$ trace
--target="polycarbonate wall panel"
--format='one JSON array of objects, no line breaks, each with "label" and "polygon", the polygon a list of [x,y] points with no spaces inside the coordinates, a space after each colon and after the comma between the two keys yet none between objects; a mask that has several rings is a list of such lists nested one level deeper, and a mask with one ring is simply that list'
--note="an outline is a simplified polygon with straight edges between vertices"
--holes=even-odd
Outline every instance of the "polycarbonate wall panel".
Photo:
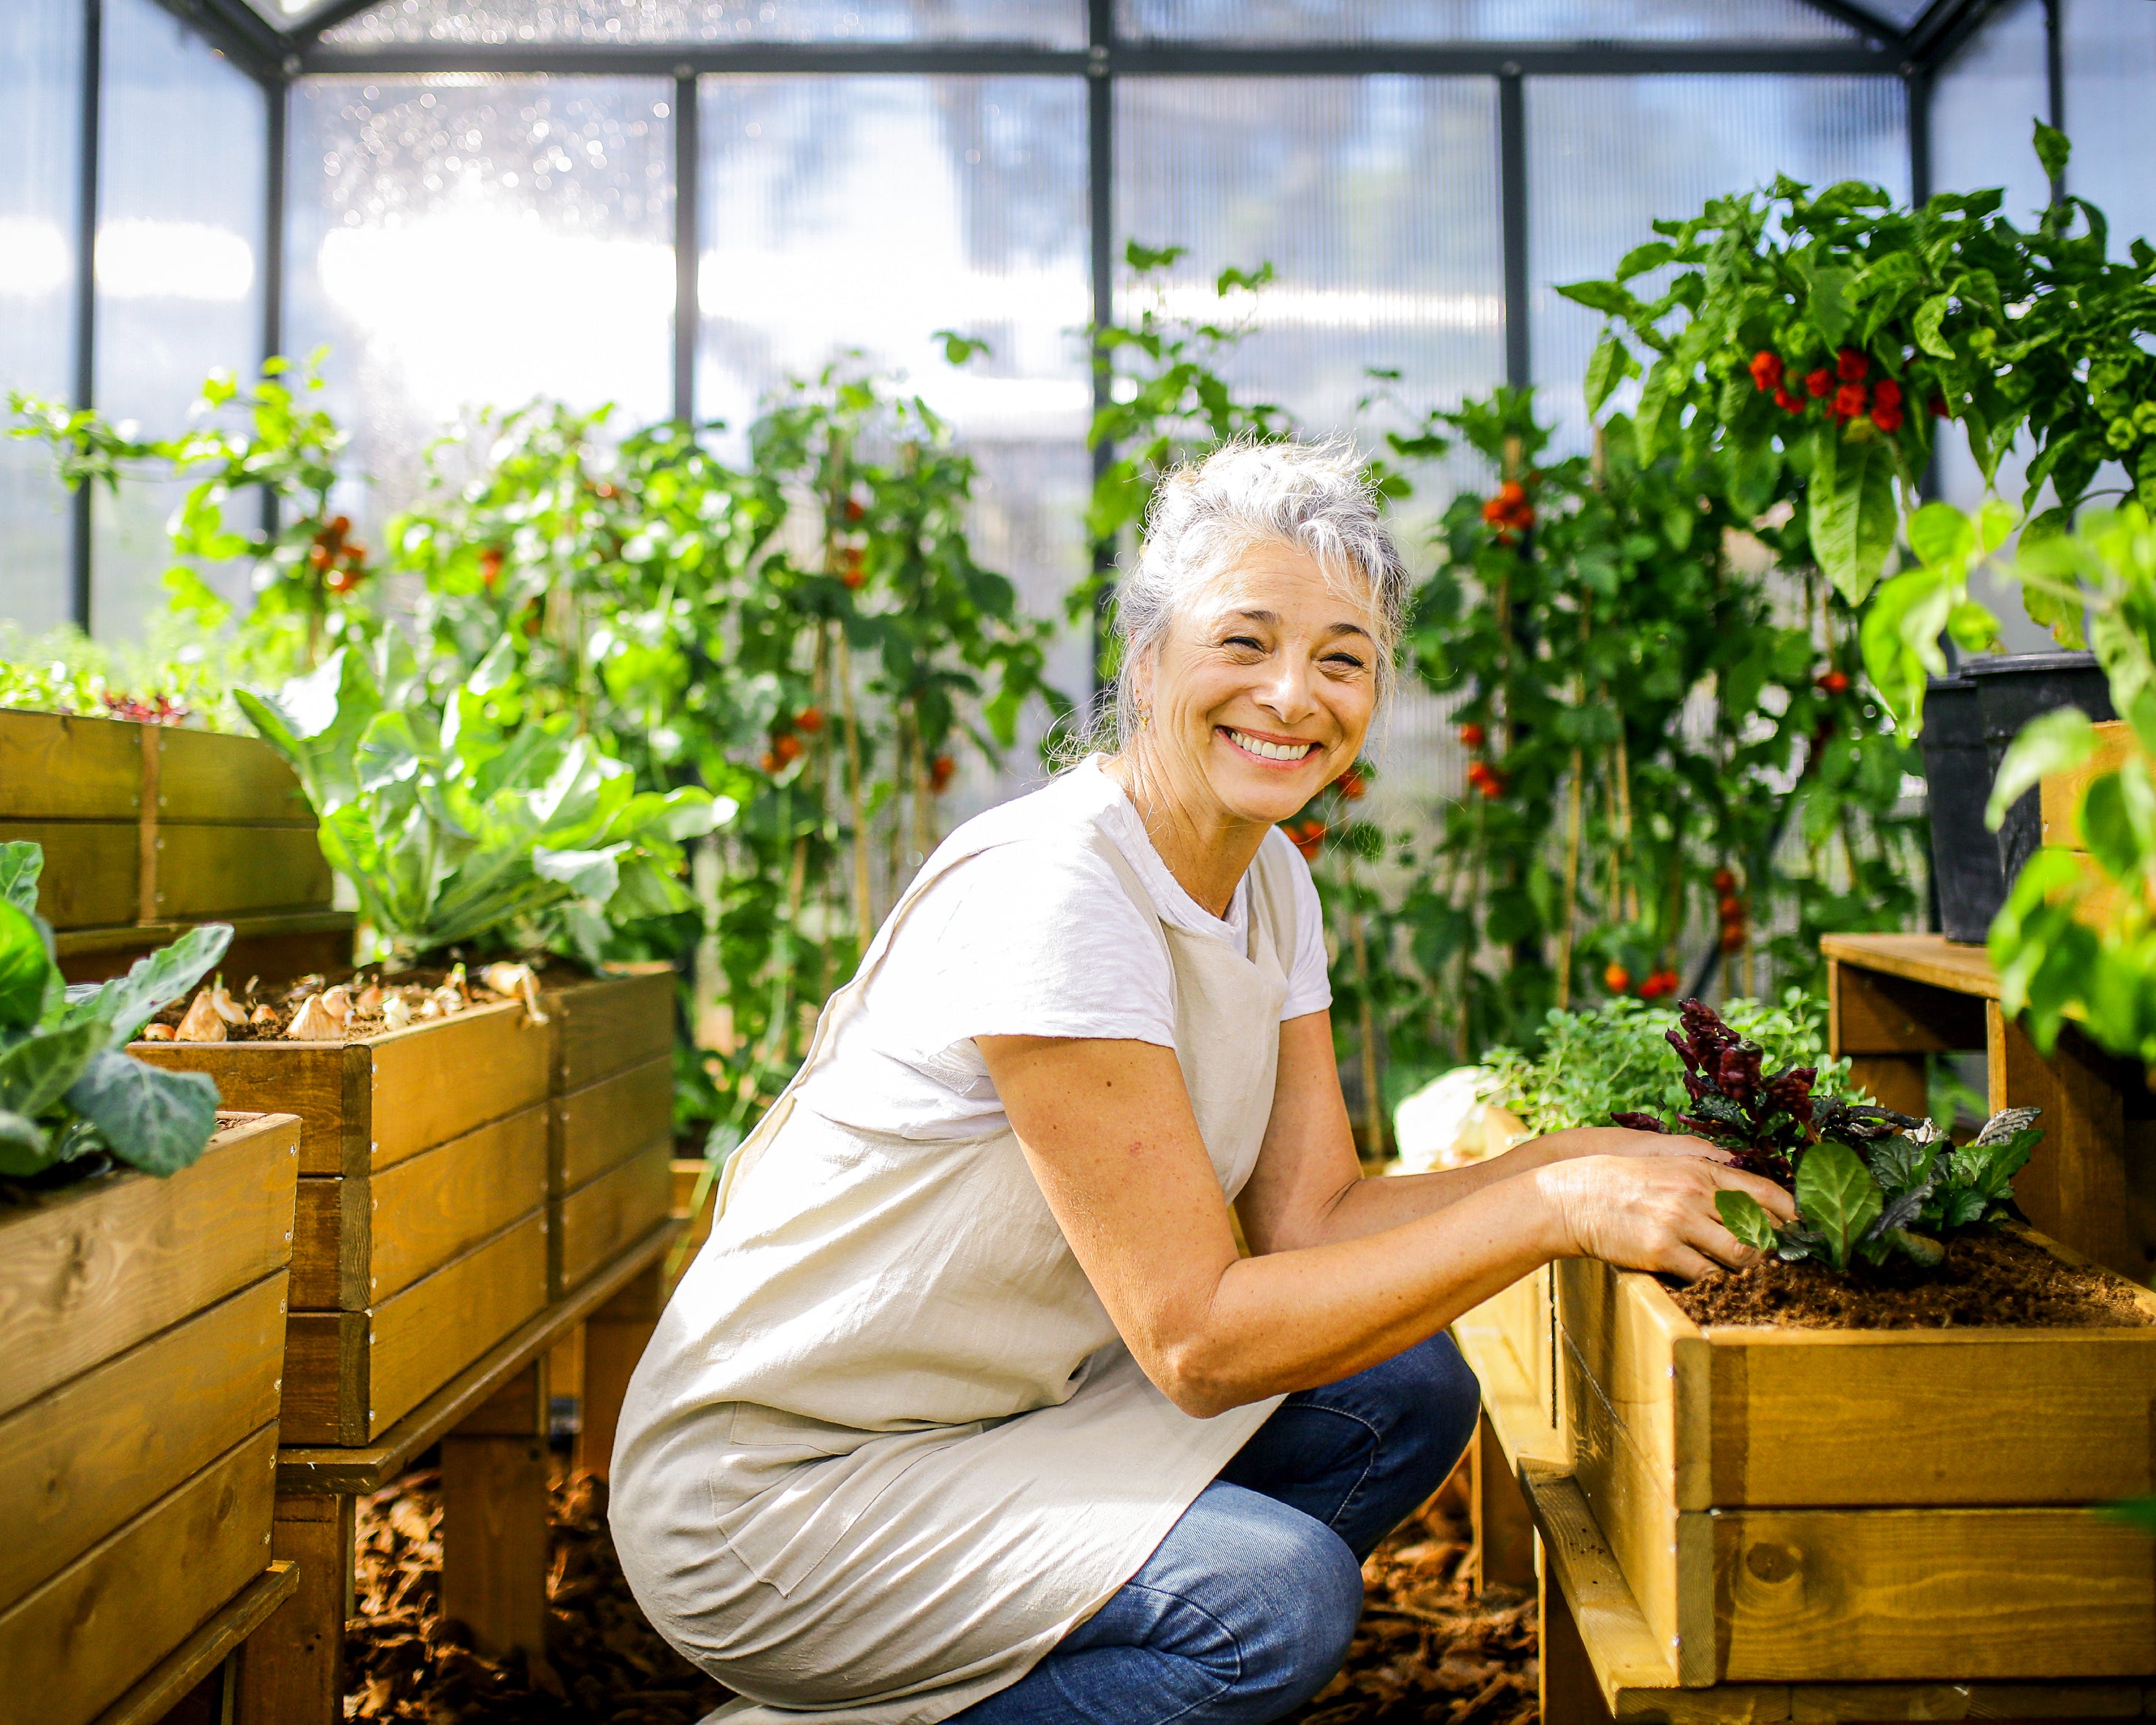
[{"label": "polycarbonate wall panel", "polygon": [[1931,157],[1933,190],[1964,191],[1997,187],[2005,189],[2005,213],[2018,224],[2027,224],[2048,201],[2049,189],[2032,147],[2033,121],[2049,114],[2043,7],[2041,0],[2008,0],[1935,79],[1931,105]]},{"label": "polycarbonate wall panel", "polygon": [[1236,42],[1404,42],[1573,40],[1604,42],[1630,39],[1717,41],[1855,39],[1856,33],[1799,0],[1116,0],[1117,28],[1129,37]]},{"label": "polycarbonate wall panel", "polygon": [[[205,377],[216,368],[249,376],[261,359],[268,113],[266,93],[153,0],[105,0],[96,271],[95,401],[105,415],[164,436],[182,430]],[[166,600],[160,577],[171,563],[164,526],[182,487],[136,486],[94,501],[92,629],[100,635],[132,636]]]},{"label": "polycarbonate wall panel", "polygon": [[2100,207],[2110,219],[2113,255],[2124,257],[2126,244],[2135,237],[2156,237],[2156,6],[2148,0],[2063,0],[2065,86],[2063,122],[2074,147],[2067,175],[2068,190]]},{"label": "polycarbonate wall panel", "polygon": [[[81,0],[11,0],[0,9],[0,399],[10,389],[65,399],[71,389],[74,345],[75,229],[84,29]],[[66,494],[53,478],[44,447],[0,439],[0,620],[35,632],[65,620],[69,606],[69,520]]]},{"label": "polycarbonate wall panel", "polygon": [[[1228,362],[1228,373],[1257,394],[1286,405],[1306,430],[1350,429],[1374,367],[1401,370],[1400,395],[1419,407],[1456,403],[1502,380],[1503,284],[1495,81],[1485,79],[1379,76],[1358,79],[1132,79],[1116,85],[1115,207],[1118,259],[1126,239],[1190,251],[1168,275],[1168,309],[1215,316],[1212,283],[1224,266],[1274,265],[1277,281],[1255,298],[1253,333]],[[1140,304],[1127,279],[1118,283],[1119,316],[1134,316]]]},{"label": "polycarbonate wall panel", "polygon": [[397,44],[574,43],[588,44],[745,42],[997,40],[1050,47],[1083,48],[1086,39],[1084,0],[494,0],[491,5],[462,0],[393,0],[325,32],[322,40],[330,48],[362,49]]},{"label": "polycarbonate wall panel", "polygon": [[354,466],[371,481],[372,496],[353,497],[351,513],[374,523],[414,495],[428,440],[480,407],[516,407],[543,394],[586,409],[611,401],[624,430],[663,418],[671,411],[673,84],[654,79],[439,77],[372,80],[308,78],[294,87],[286,345],[296,355],[326,343],[332,407],[354,429]]},{"label": "polycarbonate wall panel", "polygon": [[[701,337],[696,395],[699,416],[726,419],[737,453],[759,404],[790,376],[812,377],[833,363],[896,375],[947,420],[980,465],[973,534],[981,561],[1012,576],[1034,614],[1060,619],[1063,596],[1087,566],[1081,518],[1091,471],[1084,440],[1091,404],[1082,327],[1088,320],[1086,86],[1075,78],[876,75],[873,77],[712,76],[701,80]],[[1050,679],[1079,698],[1086,690],[1087,643],[1073,632],[1056,651]],[[989,342],[993,353],[954,371],[934,332],[948,327]],[[1029,774],[1030,756],[1014,750],[1004,792]],[[984,780],[961,788],[960,806],[975,806],[994,790]]]},{"label": "polycarbonate wall panel", "polygon": [[1909,195],[1904,90],[1892,78],[1686,75],[1533,79],[1526,81],[1532,366],[1543,413],[1556,415],[1566,447],[1584,448],[1587,435],[1582,376],[1604,320],[1554,292],[1556,284],[1609,275],[1626,251],[1653,238],[1651,221],[1696,215],[1708,198],[1765,186],[1781,172],[1819,187],[1851,178],[1881,184],[1898,201]]}]

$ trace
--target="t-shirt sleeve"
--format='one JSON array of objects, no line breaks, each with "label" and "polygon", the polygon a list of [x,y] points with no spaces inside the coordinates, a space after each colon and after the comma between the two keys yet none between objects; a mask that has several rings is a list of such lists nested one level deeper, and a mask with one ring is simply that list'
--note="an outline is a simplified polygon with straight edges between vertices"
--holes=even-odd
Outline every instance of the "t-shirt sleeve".
[{"label": "t-shirt sleeve", "polygon": [[1307,862],[1277,827],[1267,836],[1265,842],[1280,846],[1291,868],[1296,915],[1296,950],[1289,967],[1287,991],[1280,1017],[1283,1022],[1327,1008],[1332,1002],[1322,905]]},{"label": "t-shirt sleeve", "polygon": [[1174,985],[1158,924],[1134,905],[1108,862],[1083,846],[1024,840],[992,847],[952,868],[921,895],[888,953],[875,987],[881,999],[907,1002],[906,1039],[929,1058],[980,1035],[1023,1035],[1138,1040],[1172,1048],[1174,1043]]}]

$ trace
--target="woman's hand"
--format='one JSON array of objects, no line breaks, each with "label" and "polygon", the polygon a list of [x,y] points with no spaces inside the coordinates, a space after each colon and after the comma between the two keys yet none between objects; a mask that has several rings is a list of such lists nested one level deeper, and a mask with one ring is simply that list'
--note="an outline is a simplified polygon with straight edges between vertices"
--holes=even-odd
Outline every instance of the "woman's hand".
[{"label": "woman's hand", "polygon": [[1529,1146],[1542,1151],[1549,1162],[1599,1156],[1628,1157],[1691,1157],[1723,1164],[1732,1161],[1730,1153],[1699,1137],[1611,1126],[1567,1129],[1527,1141]]},{"label": "woman's hand", "polygon": [[[1789,1195],[1773,1182],[1692,1153],[1575,1156],[1545,1165],[1531,1174],[1549,1206],[1563,1255],[1597,1258],[1622,1268],[1675,1274],[1691,1281],[1719,1265],[1740,1269],[1755,1260],[1758,1253],[1738,1242],[1722,1223],[1713,1202],[1716,1192],[1730,1189],[1748,1193],[1781,1223],[1793,1220],[1796,1208]],[[1660,1135],[1622,1133],[1622,1136],[1654,1138]]]}]

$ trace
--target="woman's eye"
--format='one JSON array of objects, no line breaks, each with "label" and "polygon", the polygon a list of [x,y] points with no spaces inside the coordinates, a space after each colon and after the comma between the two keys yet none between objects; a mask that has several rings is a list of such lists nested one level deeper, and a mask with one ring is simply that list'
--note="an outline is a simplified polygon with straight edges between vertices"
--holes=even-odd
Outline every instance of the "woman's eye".
[{"label": "woman's eye", "polygon": [[1346,670],[1359,671],[1364,668],[1364,662],[1352,654],[1342,652],[1327,656],[1326,663]]},{"label": "woman's eye", "polygon": [[1247,636],[1239,635],[1227,637],[1223,645],[1255,651],[1263,651],[1263,644],[1255,638]]}]

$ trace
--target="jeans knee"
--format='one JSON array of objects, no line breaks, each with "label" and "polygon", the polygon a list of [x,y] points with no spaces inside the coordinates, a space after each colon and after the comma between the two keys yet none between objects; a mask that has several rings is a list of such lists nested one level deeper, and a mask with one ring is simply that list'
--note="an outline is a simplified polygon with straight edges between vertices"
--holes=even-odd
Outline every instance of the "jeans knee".
[{"label": "jeans knee", "polygon": [[1323,1687],[1343,1665],[1365,1600],[1360,1563],[1341,1538],[1321,1523],[1291,1510],[1298,1527],[1286,1527],[1266,1555],[1265,1592],[1271,1599],[1262,1630],[1245,1642],[1238,1696],[1262,1709],[1253,1716],[1268,1719],[1302,1703]]},{"label": "jeans knee", "polygon": [[1427,1411],[1426,1429],[1433,1452],[1448,1472],[1473,1437],[1480,1412],[1481,1390],[1479,1381],[1450,1336],[1441,1333],[1407,1352],[1416,1357],[1416,1368],[1421,1379],[1420,1406]]}]

